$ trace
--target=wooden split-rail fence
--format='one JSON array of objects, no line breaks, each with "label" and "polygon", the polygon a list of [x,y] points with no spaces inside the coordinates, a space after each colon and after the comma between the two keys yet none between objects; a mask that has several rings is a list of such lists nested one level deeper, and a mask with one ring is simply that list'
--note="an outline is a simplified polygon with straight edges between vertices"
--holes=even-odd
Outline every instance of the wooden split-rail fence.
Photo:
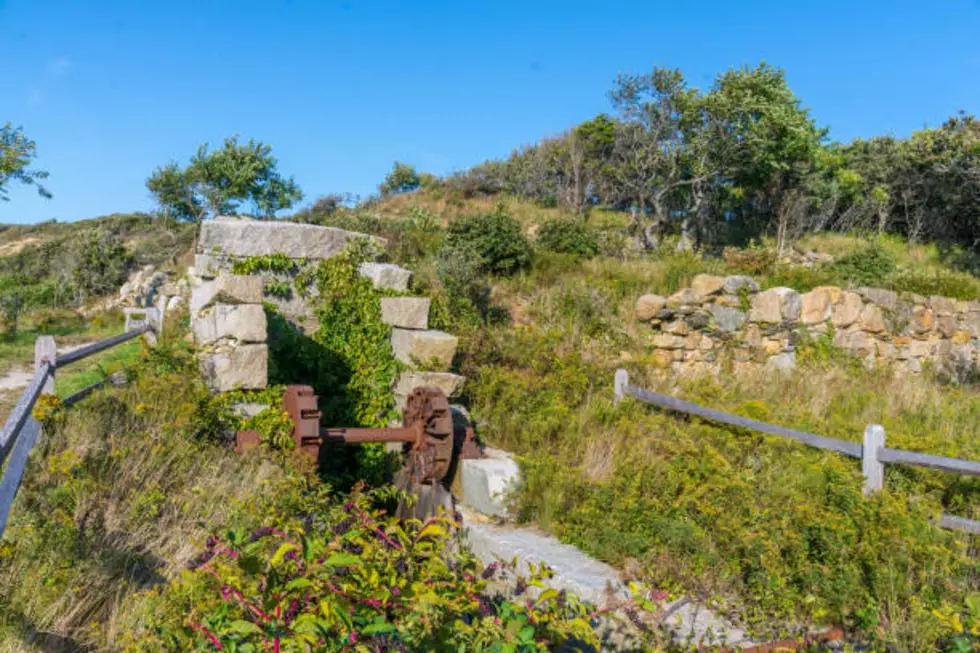
[{"label": "wooden split-rail fence", "polygon": [[[0,467],[7,463],[0,477],[0,537],[2,537],[13,502],[21,482],[29,455],[40,434],[41,426],[31,413],[41,394],[54,394],[55,373],[57,369],[81,360],[147,333],[156,333],[158,329],[150,320],[141,323],[129,323],[134,327],[121,334],[86,346],[62,355],[58,355],[54,338],[50,336],[39,337],[35,342],[35,373],[7,419],[0,433]],[[113,379],[109,377],[84,388],[63,399],[62,406],[68,407],[80,401]]]},{"label": "wooden split-rail fence", "polygon": [[[930,455],[885,447],[885,429],[879,425],[869,425],[865,428],[862,443],[840,440],[784,427],[709,408],[673,397],[630,385],[627,370],[620,369],[615,372],[614,381],[615,399],[617,403],[627,397],[673,411],[696,416],[707,420],[795,440],[811,447],[833,451],[861,460],[862,470],[865,479],[864,490],[865,496],[884,488],[884,464],[901,464],[963,475],[980,476],[980,462]],[[980,521],[944,514],[936,521],[941,527],[980,535]]]}]

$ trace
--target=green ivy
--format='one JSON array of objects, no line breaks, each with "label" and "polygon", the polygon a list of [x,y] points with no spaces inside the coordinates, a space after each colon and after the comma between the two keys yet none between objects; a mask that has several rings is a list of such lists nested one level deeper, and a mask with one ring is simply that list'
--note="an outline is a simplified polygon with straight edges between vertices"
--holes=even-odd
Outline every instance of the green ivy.
[{"label": "green ivy", "polygon": [[278,252],[268,255],[258,255],[236,260],[232,265],[232,274],[248,275],[260,272],[269,272],[292,275],[297,273],[307,263],[305,259],[294,259],[283,253]]}]

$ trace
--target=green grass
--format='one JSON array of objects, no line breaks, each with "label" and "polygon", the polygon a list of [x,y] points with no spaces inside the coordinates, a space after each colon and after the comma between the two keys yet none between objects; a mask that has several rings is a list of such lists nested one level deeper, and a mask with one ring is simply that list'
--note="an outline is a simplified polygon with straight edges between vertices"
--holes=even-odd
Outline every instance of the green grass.
[{"label": "green grass", "polygon": [[64,398],[82,389],[102,380],[113,373],[124,369],[137,360],[142,344],[138,338],[119,345],[66,367],[58,370],[56,377],[55,389],[58,396]]}]

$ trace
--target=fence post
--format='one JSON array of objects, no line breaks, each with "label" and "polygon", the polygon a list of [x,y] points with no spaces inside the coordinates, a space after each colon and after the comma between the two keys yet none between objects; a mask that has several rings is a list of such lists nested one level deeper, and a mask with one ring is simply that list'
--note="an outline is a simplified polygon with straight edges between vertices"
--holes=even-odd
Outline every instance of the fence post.
[{"label": "fence post", "polygon": [[867,496],[883,488],[884,464],[879,460],[878,451],[885,446],[885,429],[879,425],[868,425],[865,430],[863,438],[862,471],[865,478],[864,493]]},{"label": "fence post", "polygon": [[628,373],[625,369],[617,369],[614,376],[614,403],[618,404],[621,400],[625,398],[625,389],[629,382]]},{"label": "fence post", "polygon": [[45,361],[51,364],[51,368],[50,373],[45,381],[41,391],[48,394],[54,394],[54,384],[55,374],[54,365],[57,354],[57,350],[54,337],[50,336],[39,336],[35,342],[35,355],[34,359],[35,367],[37,371]]}]

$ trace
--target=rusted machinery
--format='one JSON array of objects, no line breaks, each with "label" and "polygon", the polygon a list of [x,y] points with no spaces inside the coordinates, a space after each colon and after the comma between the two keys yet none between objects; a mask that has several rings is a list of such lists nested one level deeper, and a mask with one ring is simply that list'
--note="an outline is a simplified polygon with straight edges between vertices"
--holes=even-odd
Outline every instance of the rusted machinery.
[{"label": "rusted machinery", "polygon": [[[382,443],[403,443],[405,465],[398,475],[398,485],[404,489],[441,486],[448,491],[453,482],[460,459],[481,458],[482,454],[473,429],[466,418],[452,409],[445,395],[438,388],[424,387],[415,388],[406,399],[401,426],[383,428],[321,427],[317,398],[311,386],[293,385],[286,388],[283,400],[283,408],[293,421],[293,437],[298,448],[314,458],[319,458],[323,445],[377,442]],[[237,448],[246,449],[257,444],[257,433],[240,432],[237,439]]]}]

